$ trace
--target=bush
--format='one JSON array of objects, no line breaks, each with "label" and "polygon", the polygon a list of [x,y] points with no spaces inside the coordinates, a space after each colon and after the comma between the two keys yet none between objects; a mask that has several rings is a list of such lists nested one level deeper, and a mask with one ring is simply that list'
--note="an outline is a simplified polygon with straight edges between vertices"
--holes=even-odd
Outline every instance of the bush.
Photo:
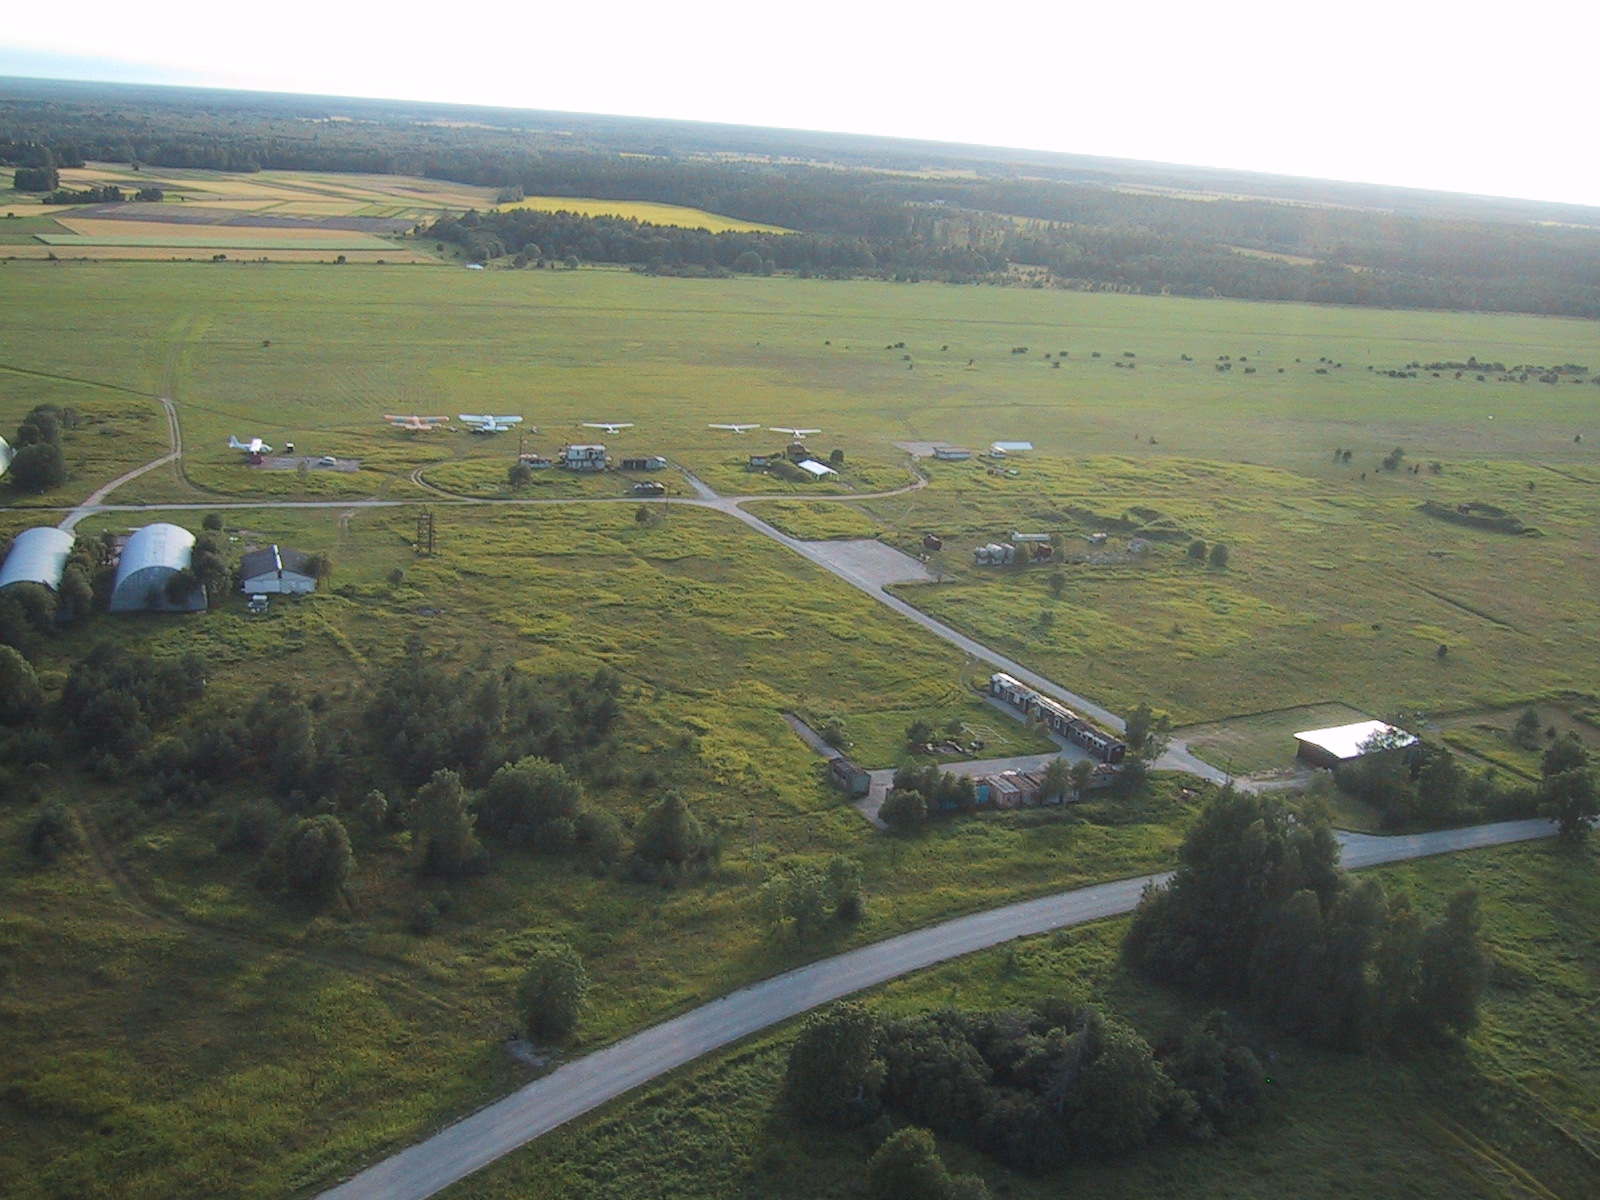
[{"label": "bush", "polygon": [[891,791],[884,801],[879,812],[880,819],[896,831],[909,833],[918,830],[925,824],[928,817],[927,802],[918,790],[897,787]]},{"label": "bush", "polygon": [[52,863],[61,855],[76,849],[82,843],[82,833],[72,812],[60,803],[52,803],[43,809],[29,826],[26,836],[26,845],[29,853],[41,862]]},{"label": "bush", "polygon": [[547,1042],[563,1040],[576,1029],[585,1007],[589,980],[581,959],[573,948],[565,944],[558,944],[538,951],[519,985],[517,996],[518,1010],[530,1039]]},{"label": "bush", "polygon": [[295,822],[285,837],[282,852],[284,881],[291,890],[314,900],[326,901],[340,891],[347,882],[354,866],[354,859],[347,831],[342,823],[329,813]]},{"label": "bush", "polygon": [[67,479],[65,459],[59,446],[49,442],[37,442],[23,447],[16,452],[9,473],[14,487],[26,493],[39,494],[61,486]]}]

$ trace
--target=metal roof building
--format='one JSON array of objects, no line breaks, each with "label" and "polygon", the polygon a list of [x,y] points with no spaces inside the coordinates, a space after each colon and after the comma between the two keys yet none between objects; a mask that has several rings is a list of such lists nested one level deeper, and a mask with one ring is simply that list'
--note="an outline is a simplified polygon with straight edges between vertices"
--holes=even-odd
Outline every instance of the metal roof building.
[{"label": "metal roof building", "polygon": [[15,456],[15,450],[4,438],[0,436],[0,476],[4,475],[9,469]]},{"label": "metal roof building", "polygon": [[310,568],[311,555],[301,551],[274,546],[245,553],[241,558],[239,572],[241,590],[248,594],[302,594],[315,592],[317,581]]},{"label": "metal roof building", "polygon": [[1405,748],[1418,742],[1414,735],[1379,720],[1370,720],[1347,725],[1296,733],[1297,756],[1314,765],[1331,768],[1371,753]]},{"label": "metal roof building", "polygon": [[195,537],[189,531],[167,523],[156,523],[136,530],[125,544],[116,574],[110,604],[111,612],[155,611],[176,612],[203,611],[207,605],[205,590],[199,585],[186,597],[174,602],[167,594],[168,581],[174,574],[191,566]]},{"label": "metal roof building", "polygon": [[73,535],[55,527],[34,527],[17,534],[0,570],[0,589],[15,583],[35,582],[54,590],[59,587],[66,562],[75,542]]}]

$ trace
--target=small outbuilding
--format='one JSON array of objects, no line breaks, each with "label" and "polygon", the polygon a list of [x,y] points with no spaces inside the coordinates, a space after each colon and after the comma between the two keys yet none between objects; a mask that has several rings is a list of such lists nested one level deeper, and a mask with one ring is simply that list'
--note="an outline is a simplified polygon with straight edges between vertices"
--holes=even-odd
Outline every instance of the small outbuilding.
[{"label": "small outbuilding", "polygon": [[973,453],[968,448],[956,446],[934,446],[933,451],[933,457],[940,461],[968,461]]},{"label": "small outbuilding", "polygon": [[172,595],[173,578],[191,568],[195,537],[189,531],[168,523],[157,523],[135,530],[124,546],[112,589],[110,612],[154,611],[161,612],[194,612],[207,609],[206,589],[196,581],[191,590],[176,596]]},{"label": "small outbuilding", "polygon": [[837,476],[840,472],[822,463],[808,459],[794,464],[801,470],[818,480],[833,476]]},{"label": "small outbuilding", "polygon": [[241,557],[239,570],[241,590],[248,595],[295,594],[307,594],[316,591],[317,579],[311,568],[311,555],[301,551],[282,548],[275,544],[269,547],[248,552]]},{"label": "small outbuilding", "polygon": [[1313,766],[1331,768],[1374,754],[1382,754],[1403,750],[1416,744],[1418,739],[1410,733],[1379,720],[1370,720],[1341,726],[1295,733],[1297,756]]},{"label": "small outbuilding", "polygon": [[15,583],[34,582],[55,590],[59,587],[67,560],[75,543],[75,537],[66,531],[53,527],[35,527],[20,532],[16,536],[0,570],[0,590]]},{"label": "small outbuilding", "polygon": [[630,457],[620,459],[619,468],[624,471],[651,471],[664,469],[667,465],[667,461],[665,457],[658,455],[654,456]]}]

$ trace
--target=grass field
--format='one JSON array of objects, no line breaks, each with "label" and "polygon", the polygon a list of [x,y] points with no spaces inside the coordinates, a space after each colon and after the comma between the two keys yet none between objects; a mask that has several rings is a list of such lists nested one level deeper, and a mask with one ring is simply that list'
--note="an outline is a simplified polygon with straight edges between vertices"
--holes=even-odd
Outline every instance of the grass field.
[{"label": "grass field", "polygon": [[749,222],[679,205],[641,201],[626,201],[550,196],[534,196],[512,203],[495,205],[500,210],[528,209],[545,212],[567,212],[585,216],[609,216],[656,225],[705,230],[712,233],[733,232],[787,233],[792,231],[780,227]]},{"label": "grass field", "polygon": [[[1594,983],[1600,951],[1593,929],[1600,905],[1592,855],[1573,856],[1544,845],[1457,856],[1376,872],[1388,888],[1406,888],[1423,913],[1436,913],[1452,890],[1469,884],[1480,889],[1493,971],[1482,1026],[1460,1054],[1442,1053],[1414,1061],[1320,1053],[1246,1025],[1263,1050],[1283,1108],[1280,1119],[1248,1134],[1203,1145],[1165,1142],[1124,1163],[1082,1163],[1039,1178],[1005,1170],[958,1143],[940,1146],[951,1169],[980,1172],[995,1196],[1042,1198],[1370,1196],[1506,1198],[1532,1196],[1579,1200],[1592,1194],[1600,1174],[1600,1076],[1593,1051],[1600,1034]],[[555,1199],[858,1197],[870,1145],[863,1134],[794,1129],[776,1107],[791,1030],[755,1039],[536,1143],[455,1189],[464,1200],[489,1200],[537,1194]],[[1116,948],[1125,922],[1115,921],[1017,943],[891,984],[869,997],[879,1012],[909,1013],[947,1006],[999,1008],[1060,996],[1090,1000],[1133,1021],[1151,1041],[1198,1015],[1173,996],[1142,988],[1119,969]],[[1543,898],[1560,897],[1553,912]]]},{"label": "grass field", "polygon": [[[260,896],[245,863],[216,851],[210,813],[148,813],[108,786],[61,771],[45,792],[69,797],[94,834],[86,851],[49,870],[28,865],[17,846],[30,809],[0,801],[0,1004],[17,1086],[0,1095],[0,1174],[46,1195],[87,1191],[114,1171],[129,1196],[281,1195],[315,1183],[506,1087],[517,1074],[496,1049],[517,964],[536,939],[558,933],[580,945],[596,980],[595,1011],[579,1042],[590,1047],[780,966],[947,914],[1168,862],[1190,801],[1166,784],[1148,804],[951,822],[914,841],[881,838],[820,782],[818,761],[781,722],[784,711],[844,721],[865,763],[894,763],[913,717],[993,724],[1018,751],[1036,747],[972,696],[985,669],[729,518],[694,508],[639,504],[455,506],[439,493],[501,499],[522,435],[402,434],[382,413],[522,412],[530,451],[603,438],[614,455],[664,454],[725,494],[762,494],[753,510],[800,537],[873,537],[915,552],[927,531],[946,539],[934,564],[955,582],[901,590],[913,602],[1112,708],[1146,700],[1186,723],[1337,701],[1363,712],[1504,712],[1533,697],[1592,712],[1596,494],[1595,387],[1378,375],[1417,359],[1588,362],[1593,326],[1533,318],[1357,311],[1036,291],[767,279],[673,280],[609,271],[485,272],[293,265],[0,262],[0,431],[41,401],[75,405],[98,421],[67,440],[72,481],[38,504],[65,505],[167,448],[158,394],[178,403],[186,454],[119,491],[117,501],[416,500],[434,504],[439,555],[413,557],[414,509],[248,510],[229,514],[245,542],[279,541],[333,555],[332,590],[252,621],[236,597],[201,619],[97,619],[58,638],[41,672],[50,688],[99,635],[163,653],[201,652],[220,695],[248,695],[268,676],[341,704],[418,633],[446,657],[623,674],[629,716],[622,747],[595,801],[628,818],[648,800],[647,769],[725,827],[728,849],[709,882],[669,893],[596,879],[544,859],[506,855],[490,876],[451,889],[454,908],[431,939],[403,932],[422,890],[404,866],[402,838],[360,843],[355,908],[316,917]],[[540,1188],[605,1187],[604,1195],[811,1194],[797,1164],[816,1149],[837,1192],[860,1162],[771,1132],[738,1095],[777,1060],[754,1053],[691,1076],[729,1102],[726,1132],[767,1158],[691,1152],[712,1182],[650,1192],[625,1154],[606,1179],[563,1137]],[[755,911],[762,874],[837,854],[861,860],[870,892],[868,923],[804,947],[769,938]],[[1403,1073],[1311,1061],[1301,1072],[1329,1079],[1305,1113],[1349,1089],[1326,1123],[1299,1122],[1326,1182],[1377,1088],[1420,1088]],[[814,488],[747,473],[748,454],[780,448],[782,434],[722,435],[709,422],[822,427],[812,449],[845,452],[843,481]],[[1594,898],[1555,870],[1508,881],[1536,955],[1557,955]],[[1040,448],[997,477],[979,464],[922,463],[929,486],[882,499],[830,504],[914,481],[901,441],[1025,437]],[[971,566],[970,547],[1018,531],[1051,531],[1077,556],[1098,529],[1116,543],[1105,561],[998,570]],[[1558,1106],[1590,1104],[1586,1074],[1532,1078],[1538,1038],[1503,1014],[1493,1046],[1518,1084]],[[1504,1137],[1452,1111],[1461,1128],[1423,1144],[1470,1179],[1480,1137],[1513,1158],[1537,1122],[1514,1100]],[[230,434],[362,462],[352,473],[253,470],[225,445]],[[1562,969],[1522,962],[1533,1012],[1593,993],[1589,943]],[[1188,1159],[1069,1180],[1097,1195],[1190,1186]],[[1540,532],[1516,538],[1425,515],[1423,501],[1496,503]],[[622,498],[628,477],[539,474],[527,498]],[[1264,1145],[1257,1159],[1222,1153],[1210,1184],[1290,1166]],[[1078,952],[1085,991],[1119,988],[1089,935]],[[379,202],[301,178],[283,203]],[[1230,546],[1226,571],[1190,562],[1189,537]],[[1269,756],[1276,731],[1239,726],[1239,754]],[[999,995],[979,966],[933,986]],[[215,199],[251,202],[252,178],[205,182]],[[1175,531],[1141,556],[1122,553],[1138,530]],[[148,519],[114,512],[84,523],[85,536]],[[1423,473],[1378,467],[1396,444]],[[1360,1184],[1377,1192],[1397,1176],[1386,1167]],[[584,421],[635,421],[612,437]],[[1259,369],[1217,372],[1219,354]]]}]

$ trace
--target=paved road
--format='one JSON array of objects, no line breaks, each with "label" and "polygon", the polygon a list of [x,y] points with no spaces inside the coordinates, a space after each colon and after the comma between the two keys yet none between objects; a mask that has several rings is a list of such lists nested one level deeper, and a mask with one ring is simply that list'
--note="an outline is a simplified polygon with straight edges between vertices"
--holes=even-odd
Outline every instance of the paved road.
[{"label": "paved road", "polygon": [[[644,1083],[740,1039],[829,1002],[917,970],[1015,939],[1131,912],[1147,884],[1168,878],[1164,873],[1097,885],[959,918],[839,955],[752,985],[562,1067],[425,1140],[378,1163],[321,1195],[320,1200],[423,1200],[508,1153]],[[1555,826],[1545,821],[1520,821],[1397,838],[1340,833],[1347,866],[1366,866],[1552,836]]]}]

